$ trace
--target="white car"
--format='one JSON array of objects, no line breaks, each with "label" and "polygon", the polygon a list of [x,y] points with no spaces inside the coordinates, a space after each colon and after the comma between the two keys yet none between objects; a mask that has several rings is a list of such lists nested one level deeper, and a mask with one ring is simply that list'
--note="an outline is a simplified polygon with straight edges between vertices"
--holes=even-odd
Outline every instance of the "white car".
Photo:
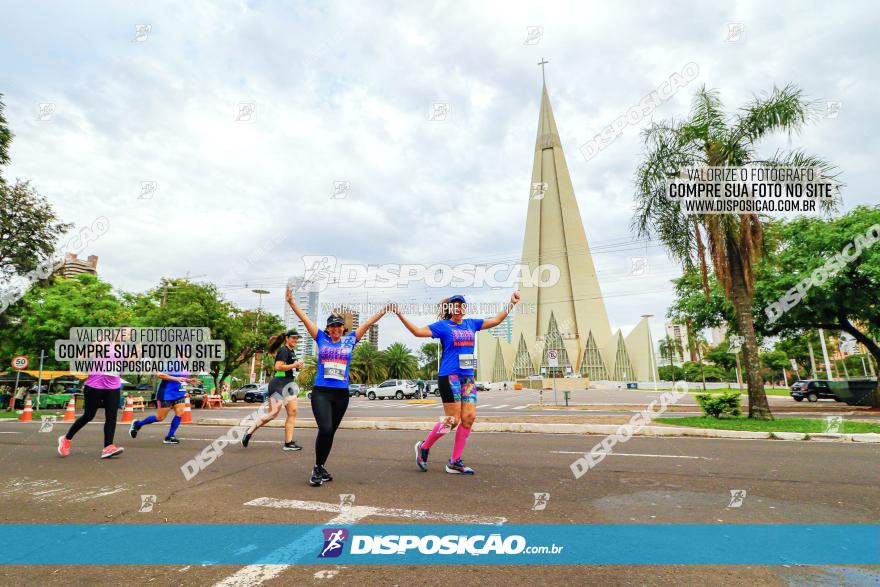
[{"label": "white car", "polygon": [[401,399],[415,397],[418,393],[417,386],[414,382],[406,380],[398,380],[387,380],[378,385],[368,389],[366,395],[369,400],[392,398]]}]

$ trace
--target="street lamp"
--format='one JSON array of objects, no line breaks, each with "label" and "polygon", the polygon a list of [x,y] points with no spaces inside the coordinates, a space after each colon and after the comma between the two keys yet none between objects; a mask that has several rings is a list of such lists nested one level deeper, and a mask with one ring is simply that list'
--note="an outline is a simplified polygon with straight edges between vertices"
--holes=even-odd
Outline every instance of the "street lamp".
[{"label": "street lamp", "polygon": [[[270,293],[269,291],[262,289],[255,289],[251,292],[258,294],[258,310],[256,319],[255,330],[255,334],[258,334],[259,321],[261,313],[262,301],[262,296]],[[250,374],[250,383],[255,383],[255,364],[256,352],[252,357],[251,367]]]},{"label": "street lamp", "polygon": [[[650,326],[650,320],[648,320],[647,325],[649,341],[649,364],[651,365],[653,381],[654,381],[654,392],[658,391],[657,371],[655,354],[654,353],[653,341]],[[640,317],[648,319],[654,316],[649,314],[643,315]]]}]

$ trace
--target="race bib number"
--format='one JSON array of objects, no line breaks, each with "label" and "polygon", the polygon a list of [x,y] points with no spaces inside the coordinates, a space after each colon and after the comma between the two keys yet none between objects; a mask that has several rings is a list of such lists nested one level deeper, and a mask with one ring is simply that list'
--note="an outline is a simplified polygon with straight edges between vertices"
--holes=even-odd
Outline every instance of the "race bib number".
[{"label": "race bib number", "polygon": [[476,364],[476,360],[473,354],[459,354],[459,369],[465,369],[470,370],[475,368]]},{"label": "race bib number", "polygon": [[324,363],[324,378],[326,379],[345,380],[346,363],[342,362],[329,361]]}]

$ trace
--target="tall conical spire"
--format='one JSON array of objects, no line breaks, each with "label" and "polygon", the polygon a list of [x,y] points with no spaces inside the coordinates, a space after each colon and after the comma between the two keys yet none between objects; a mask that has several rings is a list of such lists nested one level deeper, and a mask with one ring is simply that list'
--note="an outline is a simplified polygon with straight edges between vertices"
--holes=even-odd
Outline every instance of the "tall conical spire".
[{"label": "tall conical spire", "polygon": [[611,330],[570,177],[548,93],[547,86],[543,83],[534,157],[531,187],[523,245],[522,262],[533,271],[540,265],[550,265],[558,269],[559,278],[555,284],[539,287],[524,287],[521,291],[524,302],[538,308],[535,313],[517,315],[514,327],[524,334],[525,340],[543,339],[551,314],[555,315],[559,331],[566,343],[569,357],[582,357],[587,334],[592,332],[597,345],[604,353],[612,341]]}]

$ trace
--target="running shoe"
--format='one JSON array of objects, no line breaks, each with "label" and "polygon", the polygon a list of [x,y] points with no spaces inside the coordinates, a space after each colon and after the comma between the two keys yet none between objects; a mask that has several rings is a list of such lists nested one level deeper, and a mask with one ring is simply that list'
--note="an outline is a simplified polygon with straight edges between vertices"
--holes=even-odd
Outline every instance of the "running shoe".
[{"label": "running shoe", "polygon": [[332,475],[323,466],[319,466],[322,479],[325,483],[326,482],[332,481],[333,479]]},{"label": "running shoe", "polygon": [[180,444],[180,442],[177,438],[173,436],[169,436],[169,437],[164,438],[163,443],[166,444]]},{"label": "running shoe", "polygon": [[137,421],[133,421],[129,429],[129,435],[132,439],[136,438],[140,428]]},{"label": "running shoe", "polygon": [[58,438],[58,452],[61,457],[67,457],[70,453],[70,449],[72,441],[67,439],[66,440],[66,436],[63,435]]},{"label": "running shoe", "polygon": [[316,465],[313,469],[313,471],[309,481],[309,484],[314,487],[322,485],[323,481],[323,477],[321,467]]},{"label": "running shoe", "polygon": [[121,447],[118,447],[112,444],[105,447],[102,452],[100,458],[104,459],[112,457],[122,453],[125,450]]},{"label": "running shoe", "polygon": [[302,447],[298,445],[295,441],[289,441],[291,442],[284,443],[283,448],[284,451],[298,451],[302,450]]},{"label": "running shoe", "polygon": [[447,473],[453,474],[474,475],[475,473],[473,469],[464,465],[460,458],[455,461],[450,460],[446,465],[445,469]]},{"label": "running shoe", "polygon": [[241,443],[243,447],[247,447],[253,433],[247,433],[241,438]]},{"label": "running shoe", "polygon": [[428,464],[429,449],[422,449],[423,441],[418,441],[415,446],[416,462],[418,468],[422,471],[428,471],[427,462]]}]

